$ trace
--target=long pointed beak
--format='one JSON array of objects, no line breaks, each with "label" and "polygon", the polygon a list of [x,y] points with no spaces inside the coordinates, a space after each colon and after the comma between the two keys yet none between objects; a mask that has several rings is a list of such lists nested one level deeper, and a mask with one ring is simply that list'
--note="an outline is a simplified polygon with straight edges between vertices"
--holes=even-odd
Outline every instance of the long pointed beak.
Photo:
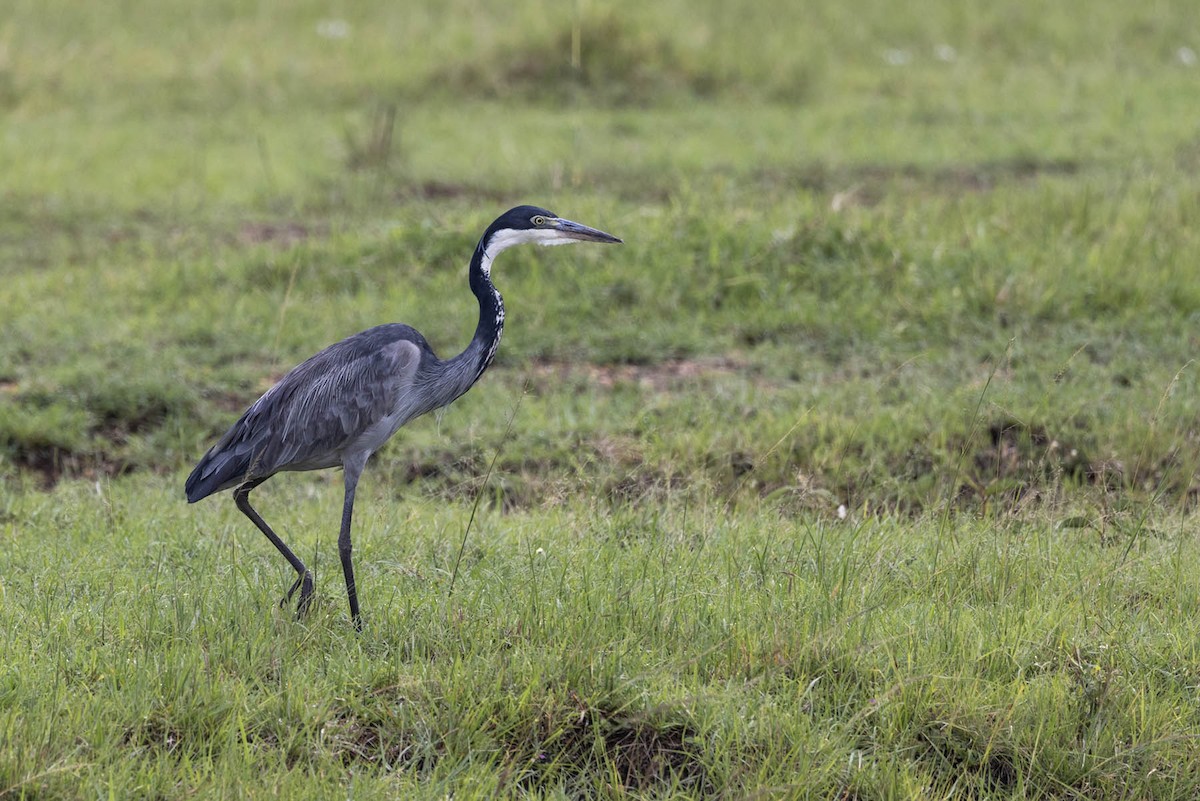
[{"label": "long pointed beak", "polygon": [[622,243],[621,239],[604,232],[567,219],[557,218],[554,222],[554,229],[567,238],[575,240],[608,243]]}]

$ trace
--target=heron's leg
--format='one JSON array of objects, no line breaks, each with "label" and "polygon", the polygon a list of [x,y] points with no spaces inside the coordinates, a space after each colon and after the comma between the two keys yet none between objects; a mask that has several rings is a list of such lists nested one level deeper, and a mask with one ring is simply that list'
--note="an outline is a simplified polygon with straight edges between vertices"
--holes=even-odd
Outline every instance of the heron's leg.
[{"label": "heron's leg", "polygon": [[298,577],[289,590],[280,605],[288,603],[296,589],[300,587],[300,597],[297,610],[299,615],[305,613],[309,606],[313,592],[313,576],[304,564],[274,532],[250,504],[248,498],[250,492],[265,480],[265,478],[248,482],[236,488],[234,492],[235,502],[239,510],[249,518],[272,543],[298,573]]},{"label": "heron's leg", "polygon": [[345,492],[343,512],[338,543],[340,558],[344,574],[352,620],[357,630],[362,631],[362,625],[353,570],[352,559],[351,526],[352,512],[358,480],[366,460],[364,456],[361,461],[345,462],[344,469]]}]

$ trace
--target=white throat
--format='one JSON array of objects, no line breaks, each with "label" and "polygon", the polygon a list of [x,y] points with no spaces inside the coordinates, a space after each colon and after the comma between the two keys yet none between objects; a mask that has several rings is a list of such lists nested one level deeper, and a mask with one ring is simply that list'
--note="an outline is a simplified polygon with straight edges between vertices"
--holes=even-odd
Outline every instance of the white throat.
[{"label": "white throat", "polygon": [[565,236],[553,229],[528,229],[522,230],[504,229],[493,235],[484,252],[481,261],[481,270],[490,277],[490,269],[495,257],[505,250],[514,246],[529,243],[547,246],[569,244],[579,241]]}]

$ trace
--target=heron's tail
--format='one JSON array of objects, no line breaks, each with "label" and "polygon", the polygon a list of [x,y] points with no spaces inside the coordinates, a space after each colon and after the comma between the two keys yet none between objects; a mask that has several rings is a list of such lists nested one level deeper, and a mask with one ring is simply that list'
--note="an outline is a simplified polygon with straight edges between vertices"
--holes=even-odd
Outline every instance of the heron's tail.
[{"label": "heron's tail", "polygon": [[239,447],[229,447],[228,435],[211,448],[199,462],[186,480],[185,491],[189,503],[194,503],[221,490],[243,483],[247,478],[252,466],[251,452],[247,449]]}]

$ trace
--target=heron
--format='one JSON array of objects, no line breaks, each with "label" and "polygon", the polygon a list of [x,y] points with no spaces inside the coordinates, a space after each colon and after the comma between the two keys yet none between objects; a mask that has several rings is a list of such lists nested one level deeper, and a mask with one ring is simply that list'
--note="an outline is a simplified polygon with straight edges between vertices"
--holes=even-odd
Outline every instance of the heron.
[{"label": "heron", "polygon": [[460,354],[446,360],[438,357],[423,335],[408,325],[397,323],[375,326],[335,343],[295,367],[260,397],[204,455],[186,480],[185,491],[189,504],[231,488],[236,506],[267,538],[298,574],[279,605],[286,608],[298,588],[297,615],[305,614],[313,596],[313,573],[272,529],[250,503],[250,492],[279,472],[342,467],[344,480],[344,497],[338,545],[353,625],[363,630],[352,561],[351,522],[357,485],[369,457],[409,421],[453,402],[473,387],[491,364],[499,346],[505,320],[503,299],[490,278],[494,259],[507,248],[523,244],[557,245],[579,242],[619,243],[623,240],[535,206],[523,205],[510,209],[492,222],[479,240],[468,265],[468,284],[480,307],[473,339]]}]

